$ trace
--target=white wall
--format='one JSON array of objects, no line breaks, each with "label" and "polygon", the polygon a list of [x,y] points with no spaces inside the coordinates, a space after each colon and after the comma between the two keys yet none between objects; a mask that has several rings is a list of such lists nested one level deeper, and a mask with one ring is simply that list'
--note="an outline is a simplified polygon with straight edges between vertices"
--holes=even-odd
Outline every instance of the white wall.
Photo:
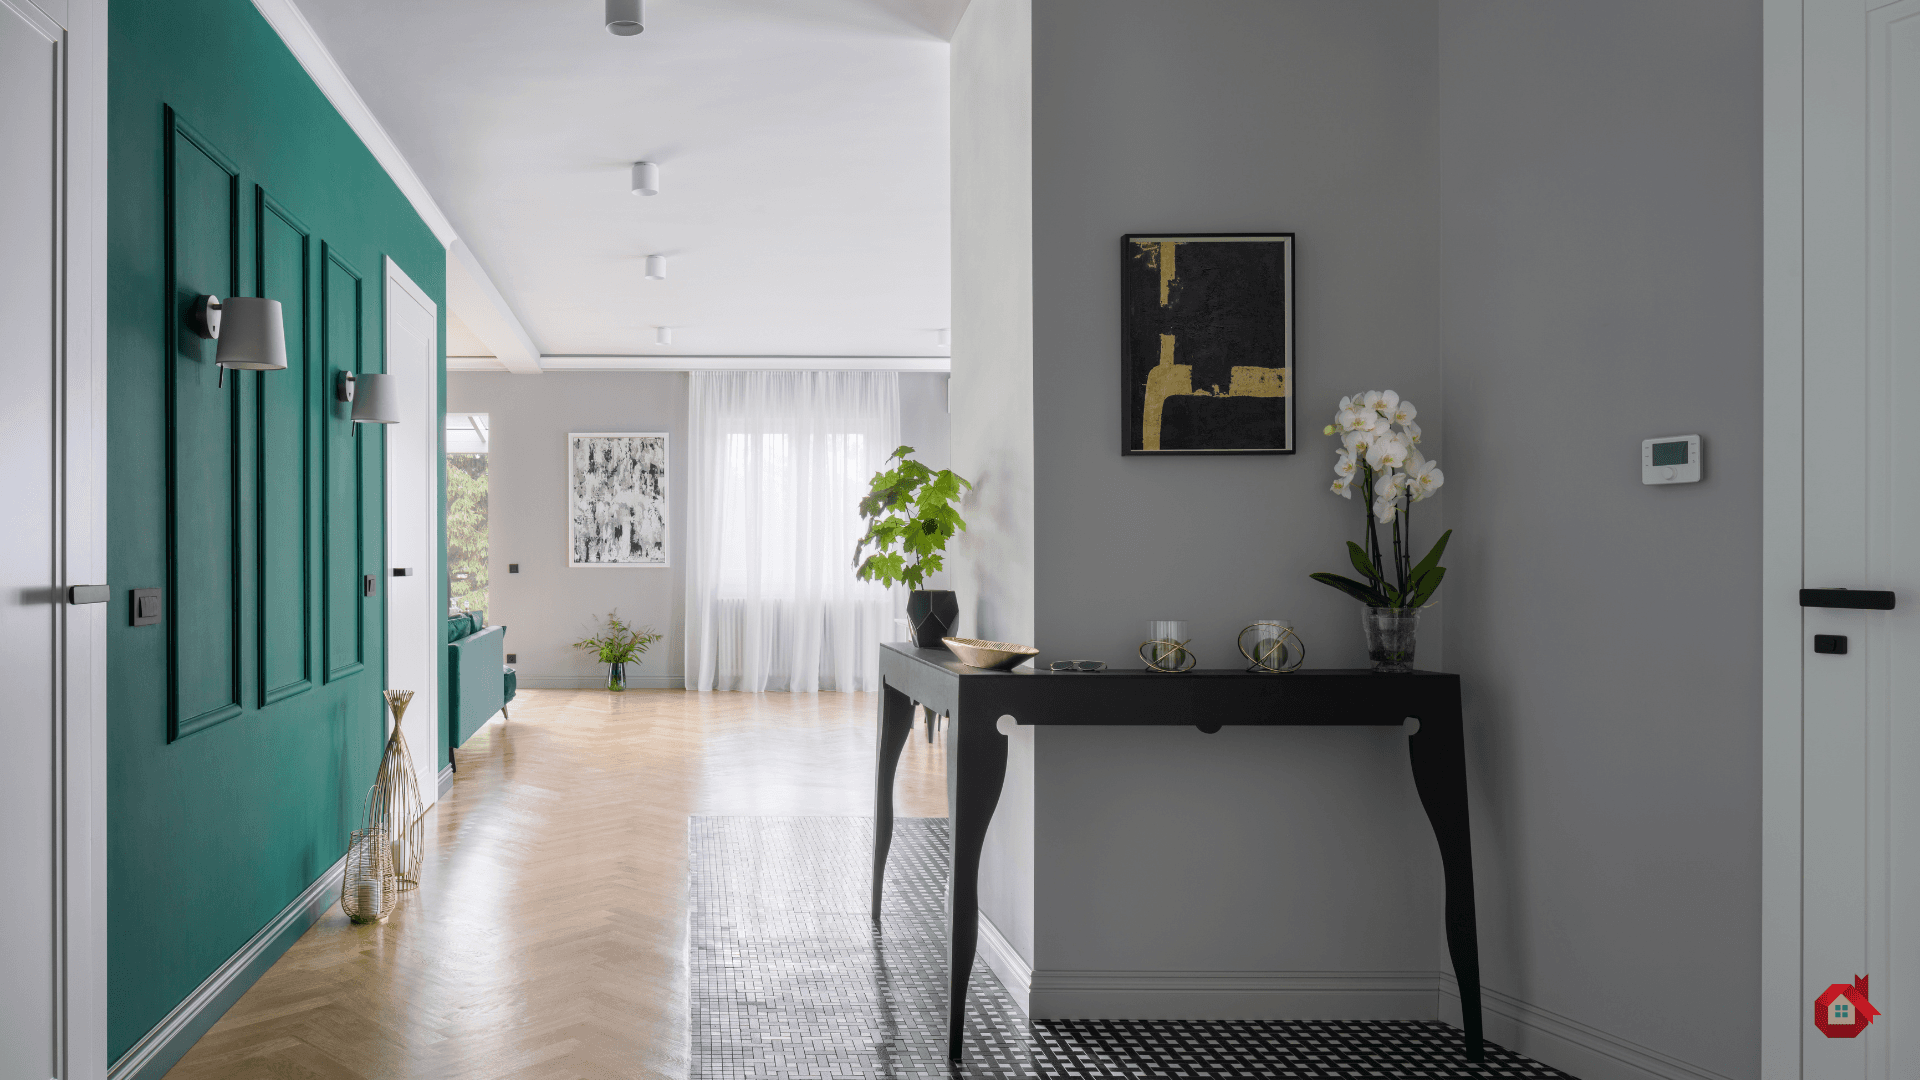
[{"label": "white wall", "polygon": [[[516,655],[520,686],[601,686],[605,671],[589,654],[569,646],[591,632],[593,619],[616,607],[623,621],[660,630],[668,636],[628,670],[629,685],[644,687],[684,686],[685,445],[689,378],[678,372],[551,372],[536,376],[465,372],[447,375],[448,412],[487,412],[491,425],[489,473],[489,622],[508,625],[506,649]],[[669,566],[665,568],[572,568],[568,566],[566,493],[567,433],[593,431],[669,433]],[[900,375],[902,439],[929,465],[943,468],[949,456],[944,374],[904,373]],[[517,576],[506,572],[512,562],[521,565]]]},{"label": "white wall", "polygon": [[[1732,0],[1625,0],[1604,4],[1527,4],[1449,0],[1440,6],[1440,151],[1445,260],[1444,325],[1449,515],[1459,531],[1450,551],[1448,657],[1466,687],[1483,968],[1490,998],[1489,1034],[1589,1080],[1644,1075],[1759,1074],[1761,238],[1760,5]],[[1706,478],[1698,485],[1643,487],[1637,473],[1640,440],[1673,433],[1703,435]]]},{"label": "white wall", "polygon": [[[960,635],[1019,642],[1034,641],[1034,455],[1032,234],[1032,0],[972,0],[953,36],[950,62],[952,120],[952,468],[975,484],[963,510],[970,528],[952,548],[949,578],[960,602]],[[981,910],[1029,963],[1033,956],[1032,729],[1021,729],[1012,736],[1003,795],[983,849],[980,883]]]}]

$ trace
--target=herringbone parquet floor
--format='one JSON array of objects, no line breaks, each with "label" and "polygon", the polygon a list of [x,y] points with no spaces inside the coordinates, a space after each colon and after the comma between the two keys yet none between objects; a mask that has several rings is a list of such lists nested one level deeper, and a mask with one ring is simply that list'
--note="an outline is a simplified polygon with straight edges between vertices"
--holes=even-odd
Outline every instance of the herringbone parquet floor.
[{"label": "herringbone parquet floor", "polygon": [[[687,840],[689,815],[863,815],[871,812],[875,696],[525,690],[511,708],[511,722],[494,721],[460,750],[458,779],[429,819],[430,846],[422,887],[385,924],[354,926],[335,908],[309,930],[168,1074],[169,1080],[492,1080],[593,1080],[687,1076]],[[895,806],[908,817],[945,815],[943,739],[929,746],[918,726],[902,762]]]}]

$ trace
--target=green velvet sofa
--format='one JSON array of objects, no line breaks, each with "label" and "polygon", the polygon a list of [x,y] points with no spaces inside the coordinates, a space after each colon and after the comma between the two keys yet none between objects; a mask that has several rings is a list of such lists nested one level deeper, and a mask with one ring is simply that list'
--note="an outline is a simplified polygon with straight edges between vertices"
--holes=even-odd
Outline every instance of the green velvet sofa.
[{"label": "green velvet sofa", "polygon": [[497,712],[504,714],[517,689],[514,669],[504,664],[504,625],[480,627],[480,615],[462,614],[448,618],[449,745],[459,748]]}]

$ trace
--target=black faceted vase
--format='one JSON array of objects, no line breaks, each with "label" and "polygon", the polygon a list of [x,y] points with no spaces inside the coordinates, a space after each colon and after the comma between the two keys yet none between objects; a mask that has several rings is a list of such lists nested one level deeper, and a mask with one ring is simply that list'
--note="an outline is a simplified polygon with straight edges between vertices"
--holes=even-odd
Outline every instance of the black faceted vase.
[{"label": "black faceted vase", "polygon": [[943,637],[952,636],[957,621],[958,605],[955,593],[949,590],[915,590],[910,593],[907,609],[913,643],[919,648],[939,648]]}]

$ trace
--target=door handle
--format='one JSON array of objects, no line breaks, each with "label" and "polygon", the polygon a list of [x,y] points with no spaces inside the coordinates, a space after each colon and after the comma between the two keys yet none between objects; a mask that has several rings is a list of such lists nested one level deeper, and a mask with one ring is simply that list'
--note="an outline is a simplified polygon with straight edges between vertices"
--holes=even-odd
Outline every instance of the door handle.
[{"label": "door handle", "polygon": [[68,588],[68,601],[70,605],[83,605],[109,602],[111,593],[108,585],[75,585]]},{"label": "door handle", "polygon": [[1881,590],[1854,590],[1846,588],[1825,589],[1803,589],[1799,591],[1799,602],[1802,607],[1879,610],[1893,610],[1895,606],[1894,592]]},{"label": "door handle", "polygon": [[406,568],[396,567],[392,569],[392,576],[397,577],[405,577],[414,575],[414,568]]}]

